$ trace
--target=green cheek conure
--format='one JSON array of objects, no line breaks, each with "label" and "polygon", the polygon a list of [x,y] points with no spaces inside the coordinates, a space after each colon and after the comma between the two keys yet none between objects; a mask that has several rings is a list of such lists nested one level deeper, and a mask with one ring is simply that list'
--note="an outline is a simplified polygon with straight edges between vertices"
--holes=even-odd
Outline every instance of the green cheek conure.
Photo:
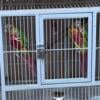
[{"label": "green cheek conure", "polygon": [[24,33],[20,31],[13,25],[6,25],[6,27],[5,28],[7,33],[9,34],[11,46],[14,48],[12,49],[21,50],[27,50],[28,48],[28,43],[27,38],[26,38]]},{"label": "green cheek conure", "polygon": [[[5,30],[6,28],[5,32],[8,34],[9,38],[9,42],[12,48],[13,49],[19,51],[25,51],[26,55],[23,57],[21,58],[29,65],[27,66],[29,70],[30,72],[31,70],[30,74],[31,72],[32,76],[34,76],[36,68],[36,62],[35,57],[34,59],[31,55],[27,54],[28,48],[29,46],[27,38],[25,37],[25,33],[22,32],[17,29],[14,25],[9,25],[9,24],[5,26]],[[23,52],[22,53],[23,55]],[[18,58],[18,55],[17,56]]]},{"label": "green cheek conure", "polygon": [[68,34],[72,41],[74,45],[74,48],[79,48],[78,52],[79,50],[78,54],[80,57],[80,71],[82,75],[86,75],[87,73],[87,56],[88,58],[87,54],[88,40],[88,31],[86,26],[85,25],[83,26],[80,24],[79,24],[76,26],[70,27],[69,33]]}]

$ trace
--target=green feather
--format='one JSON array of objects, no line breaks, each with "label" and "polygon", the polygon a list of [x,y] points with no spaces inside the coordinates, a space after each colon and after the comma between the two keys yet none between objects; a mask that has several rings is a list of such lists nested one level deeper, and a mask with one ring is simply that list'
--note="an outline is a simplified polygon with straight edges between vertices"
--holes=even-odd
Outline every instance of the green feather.
[{"label": "green feather", "polygon": [[26,37],[24,32],[20,31],[17,29],[18,35],[22,41],[22,42],[24,46],[24,48],[28,49],[28,40],[27,42],[28,39]]}]

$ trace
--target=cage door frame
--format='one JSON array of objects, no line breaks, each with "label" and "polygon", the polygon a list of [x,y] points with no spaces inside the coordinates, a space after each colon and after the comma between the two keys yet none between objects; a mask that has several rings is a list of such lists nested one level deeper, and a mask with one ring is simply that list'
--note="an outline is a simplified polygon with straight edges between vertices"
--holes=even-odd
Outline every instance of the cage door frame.
[{"label": "cage door frame", "polygon": [[87,74],[88,72],[87,78],[80,78],[70,79],[72,78],[66,79],[45,79],[45,61],[46,60],[42,59],[41,64],[41,77],[42,81],[41,79],[42,83],[40,83],[44,85],[49,84],[51,84],[49,85],[54,84],[65,84],[70,83],[74,83],[78,84],[76,83],[90,82],[92,81],[91,78],[92,77],[91,74],[92,69],[91,64],[92,62],[91,61],[92,49],[91,51],[92,47],[92,42],[91,44],[92,36],[92,13],[87,13],[87,12],[85,13],[75,13],[71,14],[73,13],[69,14],[70,13],[66,14],[62,13],[52,14],[46,14],[40,15],[40,23],[42,38],[42,44],[44,44],[44,26],[43,24],[45,19],[57,19],[72,18],[86,18],[84,17],[88,18],[88,48],[87,46],[88,50],[88,69],[86,70],[88,70]]},{"label": "cage door frame", "polygon": [[[1,67],[0,65],[1,71],[1,86],[2,92],[1,90],[2,94],[2,99],[4,100],[8,99],[6,97],[6,93],[7,91],[18,90],[29,89],[33,87],[36,88],[40,85],[40,61],[36,56],[37,68],[37,84],[20,84],[16,85],[18,84],[14,85],[6,85],[5,81],[5,77],[4,64],[4,59],[3,55],[4,57],[3,52],[3,38],[1,37],[3,37],[2,33],[3,35],[2,26],[3,22],[2,21],[2,17],[11,17],[11,16],[15,17],[18,16],[16,17],[25,16],[35,16],[35,23],[37,23],[36,26],[36,30],[35,28],[36,32],[35,34],[36,42],[36,50],[37,50],[38,47],[37,46],[40,44],[39,39],[40,41],[39,32],[39,14],[37,14],[33,12],[30,10],[26,11],[28,10],[24,11],[5,11],[5,12],[4,16],[1,12],[0,15],[0,33],[1,31],[0,36],[0,59],[1,57],[0,63]],[[36,51],[36,55],[37,55],[37,51]]]}]

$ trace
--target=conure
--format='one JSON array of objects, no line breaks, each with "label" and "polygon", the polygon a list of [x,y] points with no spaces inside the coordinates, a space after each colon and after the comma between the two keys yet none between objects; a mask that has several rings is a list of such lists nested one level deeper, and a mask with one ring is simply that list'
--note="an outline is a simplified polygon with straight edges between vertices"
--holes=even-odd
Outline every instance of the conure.
[{"label": "conure", "polygon": [[74,45],[73,47],[75,48],[79,48],[78,52],[79,50],[78,54],[80,57],[80,71],[82,75],[86,75],[87,73],[87,56],[88,58],[87,53],[88,39],[87,40],[88,34],[87,27],[85,25],[83,26],[80,24],[76,25],[74,25],[70,27],[68,34],[72,41]]},{"label": "conure", "polygon": [[[9,38],[8,36],[9,40],[9,41],[11,45],[11,46],[14,50],[21,51],[26,51],[21,53],[23,54],[22,55],[26,52],[26,55],[21,57],[23,58],[22,59],[29,65],[27,67],[31,69],[29,69],[31,72],[32,76],[34,76],[36,68],[34,67],[36,67],[36,63],[34,62],[37,60],[31,57],[33,56],[27,53],[28,49],[28,44],[29,46],[28,42],[27,37],[26,39],[25,33],[18,30],[14,25],[9,25],[9,24],[5,26],[5,32],[8,34]],[[16,55],[17,57],[19,56],[17,55]]]}]

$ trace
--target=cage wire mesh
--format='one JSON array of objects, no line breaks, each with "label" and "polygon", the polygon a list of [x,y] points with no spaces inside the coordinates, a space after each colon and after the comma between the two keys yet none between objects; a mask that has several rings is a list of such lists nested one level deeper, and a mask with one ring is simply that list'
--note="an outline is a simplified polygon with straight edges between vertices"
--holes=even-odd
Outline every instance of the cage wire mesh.
[{"label": "cage wire mesh", "polygon": [[[35,24],[35,17],[33,16],[26,16],[17,17],[19,16],[14,17],[12,16],[10,17],[4,17],[2,18],[3,22],[3,34],[4,52],[3,52],[5,64],[5,70],[6,74],[5,77],[6,81],[6,85],[27,84],[37,84],[36,57],[37,51],[36,53]],[[83,30],[87,24],[88,19],[87,18],[83,18],[78,19],[66,19],[46,20],[44,21],[45,31],[45,47],[46,51],[45,58],[46,74],[45,72],[46,79],[69,78],[82,77],[86,77],[87,73],[88,72],[84,73],[81,74],[80,67],[80,61],[77,59],[81,59],[80,58],[79,54],[77,54],[78,49],[73,49],[73,47],[72,40],[68,38],[64,39],[65,35],[69,35],[67,34],[61,34],[70,31],[69,28],[73,27],[74,22],[78,22],[79,19],[84,27],[83,26]],[[27,90],[23,91],[23,90],[7,92],[6,94],[7,100],[51,100],[55,98],[53,97],[64,97],[65,100],[91,100],[90,98],[94,97],[95,96],[100,96],[100,87],[96,86],[94,87],[82,87],[72,88],[52,89],[47,89]],[[61,8],[82,7],[89,7],[98,6],[100,5],[100,1],[98,0],[89,0],[85,0],[83,3],[83,0],[73,0],[67,1],[71,3],[69,3],[68,4],[66,0],[61,1],[61,2],[57,0],[44,0],[46,1],[38,0],[37,1],[31,0],[1,0],[0,5],[1,9],[7,10],[20,9],[32,9],[53,8]],[[98,14],[97,19],[97,37],[96,41],[97,45],[96,50],[97,48],[96,57],[96,81],[100,80],[99,63],[99,56],[100,52],[99,41],[100,18],[100,14]],[[35,61],[31,63],[34,64],[35,68],[35,75],[32,75],[31,68],[28,64],[28,60],[30,60],[30,58]],[[21,42],[19,38],[18,43],[17,42],[13,39],[17,37],[15,36],[21,36],[21,38],[24,36],[23,41]],[[27,44],[27,46],[23,47],[22,44],[18,44],[22,42]],[[58,65],[60,67],[55,72],[56,68],[54,67]],[[82,49],[87,50],[87,46],[85,49],[84,46],[80,48],[80,50]],[[16,31],[19,35],[13,34],[11,33],[16,33]],[[25,41],[24,40],[27,36],[27,42]],[[82,61],[86,60],[84,56]],[[67,69],[65,68],[66,64],[68,65]],[[17,48],[13,45],[17,44]],[[64,61],[67,57],[68,61]],[[65,40],[69,44],[64,44],[66,43]],[[94,100],[100,100],[98,99],[91,99]],[[21,35],[24,31],[24,35]],[[46,34],[49,33],[49,35]],[[83,70],[85,70],[84,67]]]},{"label": "cage wire mesh", "polygon": [[1,9],[8,10],[8,9],[12,10],[17,9],[41,9],[44,8],[42,9],[51,8],[65,8],[80,7],[87,7],[100,6],[100,0],[1,0],[1,4],[0,5],[1,5]]},{"label": "cage wire mesh", "polygon": [[[35,17],[33,16],[22,16],[18,17],[17,15],[16,17],[12,16],[10,17],[4,17],[2,18],[3,22],[3,44],[4,46],[3,51],[5,66],[4,64],[5,68],[6,76],[5,74],[6,83],[7,85],[14,84],[25,84],[32,83],[36,84],[37,82],[37,77],[36,56],[36,44],[35,27]],[[34,72],[34,76],[33,74]]]},{"label": "cage wire mesh", "polygon": [[99,59],[100,61],[100,13],[98,13],[97,16],[97,29],[96,42],[96,77],[95,77],[98,82],[100,79],[100,70],[99,72],[100,67],[99,69],[100,64]]},{"label": "cage wire mesh", "polygon": [[[50,19],[44,20],[44,28],[45,32],[44,36],[45,40],[44,39],[45,43],[46,54],[45,61],[45,67],[46,71],[45,76],[47,79],[53,79],[74,78],[87,77],[88,57],[88,48],[87,50],[88,44],[88,18],[74,18],[72,19]],[[86,40],[83,39],[85,38]],[[82,35],[79,35],[80,34]]]},{"label": "cage wire mesh", "polygon": [[[45,53],[43,58],[41,59],[45,59],[45,78],[48,79],[62,79],[87,78],[88,74],[87,72],[88,66],[88,19],[87,17],[85,18],[81,18],[61,19],[52,19],[44,20],[44,38],[45,44],[44,42],[45,49]],[[23,84],[27,84],[31,83],[32,84],[36,84],[37,82],[37,57],[36,42],[35,21],[35,17],[33,16],[11,16],[9,17],[2,17],[3,37],[3,50],[4,60],[5,76],[6,84],[9,85]]]},{"label": "cage wire mesh", "polygon": [[58,98],[63,97],[64,99],[65,100],[100,100],[98,99],[93,99],[95,96],[95,98],[100,96],[100,87],[96,86],[98,87],[84,87],[70,88],[66,88],[58,89],[60,88],[54,89],[46,89],[34,90],[30,90],[14,91],[8,92],[6,93],[7,99],[8,100],[64,100],[62,99],[55,99],[55,97]]},{"label": "cage wire mesh", "polygon": [[[88,63],[84,61],[89,58],[87,56],[83,56],[81,60],[81,61],[80,60],[81,56],[81,52],[85,52],[88,53],[87,50],[88,44],[87,46],[88,38],[87,40],[88,33],[88,18],[86,17],[87,18],[56,19],[48,19],[44,20],[44,26],[45,54],[45,66],[46,71],[45,75],[46,79],[55,79],[70,78],[74,78],[87,77],[87,69],[85,69],[87,64]],[[3,37],[3,49],[4,61],[5,75],[6,85],[11,85],[32,84],[37,84],[37,73],[36,69],[37,65],[36,58],[37,60],[36,43],[35,20],[35,16],[9,16],[11,17],[4,16],[6,17],[2,17]],[[89,100],[89,96],[94,95],[95,91],[94,91],[96,88],[96,92],[98,88],[99,87],[93,88],[93,94],[91,94],[92,92],[91,91],[92,87],[87,87],[85,88],[81,87],[77,87],[79,88],[54,89],[50,89],[32,90],[20,91],[22,90],[16,91],[6,92],[6,96],[7,100],[33,100],[31,99],[38,100],[51,100],[55,98],[59,98],[61,95],[62,97],[77,100],[85,100],[85,99]],[[73,40],[71,39],[69,33],[74,33],[71,31],[73,31],[77,32],[78,30],[82,32],[87,32],[85,35],[86,35],[86,39],[87,39],[85,44],[80,42],[79,38],[79,34],[78,36],[73,38]],[[79,49],[73,42],[74,39],[75,41],[76,39],[79,46]],[[87,95],[87,90],[90,94]],[[56,69],[55,65],[59,67]],[[80,65],[84,67],[81,69]],[[78,26],[80,23],[81,27]],[[80,63],[82,60],[83,64],[81,63]],[[33,70],[35,72],[30,72]],[[68,59],[67,61],[65,60]]]}]

